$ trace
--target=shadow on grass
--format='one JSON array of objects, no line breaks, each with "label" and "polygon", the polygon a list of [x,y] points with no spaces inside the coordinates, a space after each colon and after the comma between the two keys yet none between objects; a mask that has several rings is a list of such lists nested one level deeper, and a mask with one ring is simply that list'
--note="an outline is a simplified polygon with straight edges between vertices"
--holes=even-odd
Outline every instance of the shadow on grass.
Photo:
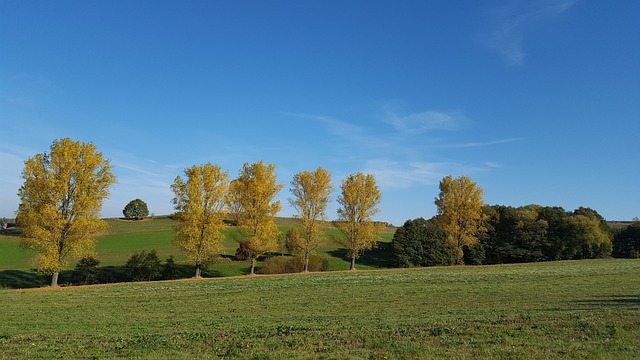
[{"label": "shadow on grass", "polygon": [[[391,243],[387,242],[377,242],[375,249],[364,251],[356,260],[356,264],[364,265],[379,268],[389,268],[394,267],[395,264],[391,247]],[[348,255],[348,249],[340,248],[327,253],[328,255],[339,258],[350,263],[351,259]]]},{"label": "shadow on grass", "polygon": [[640,295],[621,295],[617,296],[610,296],[604,297],[597,299],[575,301],[579,304],[589,309],[592,309],[606,307],[623,307],[631,309],[636,310],[640,309]]},{"label": "shadow on grass", "polygon": [[[49,286],[51,281],[51,276],[35,272],[37,271],[8,270],[0,271],[0,289],[17,289],[36,288]],[[106,266],[104,267],[98,267],[98,284],[131,282],[131,279],[124,266]],[[171,279],[162,278],[157,280],[172,280],[192,278],[195,274],[195,265],[176,265],[175,277]],[[60,273],[58,282],[60,286],[66,286],[81,285],[78,280],[73,269]],[[203,278],[222,277],[229,275],[217,269],[203,268],[200,273]],[[242,270],[243,274],[249,274],[249,269],[247,266],[246,271]]]},{"label": "shadow on grass", "polygon": [[11,228],[4,229],[0,229],[0,236],[9,236],[16,237],[20,236],[21,232],[18,228],[14,227],[9,227]]},{"label": "shadow on grass", "polygon": [[[0,288],[18,289],[23,288],[36,288],[50,285],[51,281],[51,276],[49,275],[41,274],[33,271],[9,270],[0,271]],[[69,284],[73,275],[71,271],[63,271],[59,277],[59,284]]]}]

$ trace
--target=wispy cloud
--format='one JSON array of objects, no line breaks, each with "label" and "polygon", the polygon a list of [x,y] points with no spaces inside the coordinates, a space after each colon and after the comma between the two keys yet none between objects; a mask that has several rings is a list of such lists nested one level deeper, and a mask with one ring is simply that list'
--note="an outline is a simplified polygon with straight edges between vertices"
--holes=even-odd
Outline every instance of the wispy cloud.
[{"label": "wispy cloud", "polygon": [[[434,186],[445,176],[454,174],[469,175],[501,167],[499,163],[491,161],[469,164],[464,160],[451,159],[449,152],[444,151],[442,156],[446,161],[438,161],[438,149],[486,147],[494,145],[505,144],[522,140],[516,137],[482,142],[450,143],[441,144],[442,140],[429,141],[429,134],[437,130],[448,131],[460,129],[467,120],[461,113],[450,113],[427,111],[401,115],[387,110],[382,121],[393,126],[396,132],[389,132],[387,128],[365,123],[358,125],[339,120],[329,116],[291,113],[287,115],[311,120],[323,125],[329,137],[333,137],[337,145],[331,147],[339,157],[331,160],[336,164],[349,164],[347,169],[337,167],[332,169],[335,176],[345,176],[356,171],[374,174],[381,188],[392,189],[403,189],[415,186]],[[333,141],[327,138],[327,142]]]},{"label": "wispy cloud", "polygon": [[459,113],[451,113],[435,111],[427,111],[402,115],[387,110],[384,121],[392,125],[397,130],[417,134],[435,130],[445,130],[449,131],[458,130],[464,119],[463,115]]},{"label": "wispy cloud", "polygon": [[496,145],[509,143],[516,142],[522,140],[521,138],[508,138],[504,139],[482,142],[469,142],[465,143],[451,144],[442,145],[439,147],[446,148],[466,148],[479,147]]},{"label": "wispy cloud", "polygon": [[549,0],[523,1],[511,0],[501,7],[492,9],[492,14],[494,25],[493,29],[478,35],[477,39],[480,44],[499,53],[507,64],[511,66],[520,66],[524,64],[525,55],[524,44],[525,36],[542,23],[554,17],[560,16],[569,10],[578,0]]}]

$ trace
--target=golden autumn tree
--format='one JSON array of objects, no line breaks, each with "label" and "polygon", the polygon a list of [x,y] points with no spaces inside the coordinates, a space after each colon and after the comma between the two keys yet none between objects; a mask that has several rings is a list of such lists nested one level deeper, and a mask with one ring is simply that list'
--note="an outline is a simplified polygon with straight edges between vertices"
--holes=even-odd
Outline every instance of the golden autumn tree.
[{"label": "golden autumn tree", "polygon": [[298,214],[298,218],[300,222],[300,237],[293,237],[298,240],[298,244],[304,257],[304,272],[308,272],[309,258],[310,254],[317,249],[320,244],[321,236],[321,226],[330,197],[333,191],[333,187],[331,183],[331,172],[319,166],[314,172],[304,171],[294,175],[290,190],[294,197],[289,200],[290,204],[294,207]]},{"label": "golden autumn tree", "polygon": [[344,234],[344,239],[337,239],[341,244],[347,248],[348,254],[351,258],[351,270],[355,270],[355,261],[362,250],[373,248],[380,238],[379,234],[384,228],[383,224],[374,222],[372,218],[379,210],[377,206],[381,200],[381,194],[379,189],[376,184],[375,177],[371,174],[364,174],[360,172],[350,175],[342,181],[341,187],[342,191],[337,200],[341,207],[337,209],[339,219],[335,222],[335,226]]},{"label": "golden autumn tree", "polygon": [[52,275],[51,286],[57,286],[59,272],[67,265],[67,259],[82,257],[91,253],[95,245],[93,237],[99,230],[105,228],[106,224],[100,217],[103,199],[109,196],[109,188],[117,180],[111,171],[110,160],[104,158],[93,143],[76,142],[66,138],[53,141],[49,153],[38,154],[27,160],[22,175],[25,181],[18,193],[21,202],[16,216],[22,229],[21,242],[22,247],[38,252],[33,261],[39,272]]},{"label": "golden autumn tree", "polygon": [[447,176],[441,180],[439,185],[440,191],[439,197],[435,201],[437,208],[438,216],[438,220],[447,236],[448,241],[457,249],[456,264],[463,264],[463,248],[465,245],[469,246],[478,243],[478,234],[487,230],[483,225],[486,216],[483,211],[484,204],[483,197],[483,189],[465,175],[454,179],[450,176]]},{"label": "golden autumn tree", "polygon": [[277,175],[273,164],[266,165],[261,161],[251,164],[245,163],[239,173],[238,178],[231,182],[228,200],[229,206],[233,211],[248,249],[251,262],[250,274],[255,274],[256,259],[265,252],[276,250],[279,231],[275,222],[275,217],[281,208],[280,201],[276,201],[275,197],[284,186],[277,183]]},{"label": "golden autumn tree", "polygon": [[202,266],[212,257],[221,253],[223,249],[222,242],[224,235],[221,230],[225,228],[224,219],[226,212],[226,206],[225,202],[229,187],[229,178],[227,172],[223,172],[219,166],[208,163],[201,165],[195,165],[184,170],[185,180],[178,176],[171,187],[175,195],[172,201],[175,209],[176,231],[175,244],[186,252],[188,259],[195,264],[195,277],[200,279]]}]

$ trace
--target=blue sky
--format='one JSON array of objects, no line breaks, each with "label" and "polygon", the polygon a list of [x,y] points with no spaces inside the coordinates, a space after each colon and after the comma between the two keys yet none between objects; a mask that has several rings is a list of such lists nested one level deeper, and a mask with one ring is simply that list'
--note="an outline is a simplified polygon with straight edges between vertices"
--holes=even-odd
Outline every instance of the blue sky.
[{"label": "blue sky", "polygon": [[[640,216],[640,169],[638,165],[640,124],[640,2],[634,0],[428,1],[325,0],[321,1],[0,1],[0,216],[11,217],[16,209],[24,160],[48,150],[53,140],[64,137],[94,143],[112,162],[119,181],[104,204],[103,217],[118,217],[129,200],[142,198],[156,215],[172,213],[170,184],[187,167],[208,162],[218,164],[234,178],[243,163],[263,160],[277,165],[278,180],[283,184],[281,217],[295,214],[288,204],[290,181],[295,173],[321,166],[331,170],[337,190],[344,177],[358,171],[375,174],[383,196],[377,219],[400,225],[407,219],[434,216],[439,181],[446,175],[469,177],[485,190],[485,203],[515,206],[537,204],[575,209],[580,206],[592,207],[609,220],[625,220]],[[335,219],[337,191],[327,215]]]}]

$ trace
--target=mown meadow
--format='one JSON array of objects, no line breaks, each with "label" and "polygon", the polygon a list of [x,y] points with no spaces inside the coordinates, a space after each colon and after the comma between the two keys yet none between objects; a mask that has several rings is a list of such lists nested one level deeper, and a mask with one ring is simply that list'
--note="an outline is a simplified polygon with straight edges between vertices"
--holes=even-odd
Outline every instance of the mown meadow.
[{"label": "mown meadow", "polygon": [[494,266],[464,266],[366,271],[346,271],[274,276],[248,276],[193,280],[185,280],[0,291],[3,319],[0,329],[0,358],[25,359],[52,358],[130,358],[331,359],[511,358],[516,359],[592,358],[636,359],[640,353],[640,260],[608,259],[552,262]]},{"label": "mown meadow", "polygon": [[[156,250],[159,257],[164,260],[173,255],[179,265],[180,277],[192,277],[195,269],[188,263],[184,252],[173,244],[174,235],[173,220],[165,215],[138,221],[118,219],[106,219],[108,228],[96,237],[96,255],[111,283],[123,279],[121,268],[132,254],[142,251]],[[11,288],[39,287],[49,285],[50,277],[34,272],[29,261],[34,254],[20,248],[16,230],[0,233],[0,287]],[[232,260],[238,245],[239,230],[230,225],[225,231],[224,252],[218,262],[210,265],[203,272],[203,276],[210,277],[235,276],[248,274],[250,265],[249,261],[236,261]],[[349,270],[349,260],[345,250],[332,239],[342,235],[328,223],[324,230],[326,240],[317,251],[328,263],[327,270]],[[358,269],[379,269],[393,266],[391,256],[387,246],[392,239],[395,228],[387,228],[381,235],[381,240],[377,249],[364,254],[358,262]],[[288,228],[297,226],[297,220],[289,218],[277,218],[276,221],[283,235]],[[74,264],[70,263],[66,270],[61,275],[61,284],[70,283]],[[287,251],[282,248],[272,255],[282,254]]]}]

